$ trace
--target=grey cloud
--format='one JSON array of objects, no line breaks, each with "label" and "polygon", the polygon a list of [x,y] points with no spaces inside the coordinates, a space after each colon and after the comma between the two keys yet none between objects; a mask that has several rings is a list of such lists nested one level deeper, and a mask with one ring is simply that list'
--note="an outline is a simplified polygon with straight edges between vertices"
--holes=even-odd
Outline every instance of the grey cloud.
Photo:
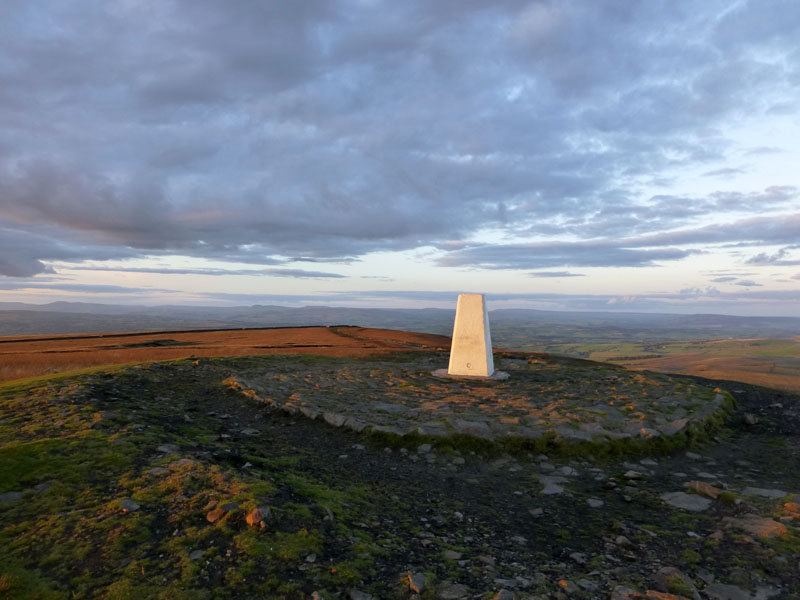
[{"label": "grey cloud", "polygon": [[586,276],[578,273],[574,273],[563,271],[542,271],[540,272],[531,272],[527,274],[531,277],[538,278],[554,278],[575,277]]},{"label": "grey cloud", "polygon": [[619,266],[636,267],[653,266],[663,261],[679,260],[698,252],[669,247],[654,249],[633,249],[609,242],[553,242],[549,243],[494,245],[473,246],[449,252],[438,260],[439,266],[476,267],[503,269],[523,269],[568,266],[597,267]]},{"label": "grey cloud", "polygon": [[738,277],[732,276],[722,276],[711,279],[712,282],[717,283],[725,283],[735,281],[739,278]]},{"label": "grey cloud", "polygon": [[0,280],[0,289],[9,291],[14,290],[36,289],[72,292],[78,292],[90,294],[110,294],[133,295],[145,293],[177,293],[176,290],[165,289],[146,287],[132,287],[113,285],[64,283],[60,282],[41,282],[37,281],[17,282],[6,281]]},{"label": "grey cloud", "polygon": [[53,238],[49,229],[22,230],[15,227],[4,227],[0,220],[0,275],[8,277],[30,277],[44,273],[52,273],[53,269],[42,261],[127,258],[135,254],[124,248],[112,248],[83,244],[76,240],[62,241]]},{"label": "grey cloud", "polygon": [[771,255],[764,252],[755,255],[745,261],[746,264],[749,264],[763,266],[793,266],[800,265],[800,260],[790,260],[785,258],[791,253],[788,251],[799,246],[791,246],[783,248]]},{"label": "grey cloud", "polygon": [[66,268],[71,271],[79,270],[90,271],[125,272],[146,273],[176,275],[194,275],[217,276],[241,275],[250,276],[269,276],[303,278],[344,278],[344,275],[334,273],[297,269],[281,268],[247,269],[201,268],[135,267],[70,266]]},{"label": "grey cloud", "polygon": [[800,227],[800,213],[763,217],[754,217],[742,219],[728,223],[711,225],[698,228],[646,235],[621,240],[621,245],[632,247],[655,247],[667,245],[694,244],[715,244],[742,241],[769,244],[791,244],[796,241]]},{"label": "grey cloud", "polygon": [[701,175],[704,177],[727,177],[744,173],[746,172],[744,169],[736,167],[727,167],[706,172]]},{"label": "grey cloud", "polygon": [[745,287],[760,287],[763,285],[751,280],[743,280],[735,283],[734,285]]},{"label": "grey cloud", "polygon": [[[110,1],[99,5],[53,0],[37,3],[11,2],[0,26],[0,220],[19,232],[49,230],[49,241],[35,247],[1,242],[0,274],[35,275],[69,246],[72,261],[124,254],[135,256],[170,253],[270,266],[297,255],[319,262],[353,261],[372,251],[409,249],[464,238],[488,226],[519,235],[568,235],[576,239],[629,236],[673,230],[700,216],[733,214],[751,202],[787,203],[791,194],[744,194],[699,199],[641,197],[638,183],[662,183],[675,167],[703,165],[721,174],[720,161],[734,151],[721,126],[734,116],[760,113],[797,94],[800,81],[793,70],[798,9],[792,3],[772,1],[768,10],[752,0],[732,8],[726,1],[657,3],[521,1],[364,2],[311,0],[305,2],[176,0],[153,3]],[[610,247],[606,264],[646,264],[679,258],[684,251],[667,248],[646,251]],[[517,269],[595,264],[576,248]]]},{"label": "grey cloud", "polygon": [[712,286],[709,286],[705,288],[700,288],[696,287],[681,289],[679,293],[681,296],[698,297],[714,296],[718,296],[722,294],[717,288]]}]

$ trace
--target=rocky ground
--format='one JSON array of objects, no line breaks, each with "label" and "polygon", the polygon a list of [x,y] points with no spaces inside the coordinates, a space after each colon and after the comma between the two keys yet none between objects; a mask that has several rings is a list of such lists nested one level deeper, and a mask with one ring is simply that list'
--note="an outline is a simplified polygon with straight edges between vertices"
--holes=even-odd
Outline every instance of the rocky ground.
[{"label": "rocky ground", "polygon": [[592,442],[600,444],[674,436],[701,427],[732,404],[732,397],[717,389],[654,373],[642,374],[613,365],[536,353],[496,353],[495,362],[503,377],[498,379],[461,378],[446,376],[447,352],[430,352],[356,361],[324,361],[299,368],[290,360],[274,360],[241,367],[225,382],[244,394],[290,414],[298,414],[359,432],[366,429],[401,436],[415,435],[439,438],[463,435],[507,445],[537,447],[550,440],[573,444]]},{"label": "rocky ground", "polygon": [[[167,362],[110,373],[2,387],[0,400],[0,598],[312,598],[576,598],[800,598],[800,397],[737,383],[691,382],[729,390],[740,404],[735,414],[709,438],[666,454],[611,457],[596,446],[551,445],[544,450],[509,452],[485,439],[471,446],[468,436],[441,436],[432,441],[357,432],[275,409],[222,383],[249,370],[268,368],[274,357]],[[297,369],[329,368],[332,359],[294,357]],[[574,370],[575,388],[586,384],[587,372]],[[665,445],[637,446],[639,452],[663,450]]]}]

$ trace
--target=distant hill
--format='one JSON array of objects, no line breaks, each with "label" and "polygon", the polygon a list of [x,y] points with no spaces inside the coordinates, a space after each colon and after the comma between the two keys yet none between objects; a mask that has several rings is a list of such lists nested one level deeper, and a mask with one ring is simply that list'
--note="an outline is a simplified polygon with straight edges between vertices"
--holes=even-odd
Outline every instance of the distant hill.
[{"label": "distant hill", "polygon": [[[312,306],[299,308],[261,305],[229,307],[185,306],[141,306],[56,302],[43,305],[0,303],[0,335],[24,335],[224,328],[270,327],[315,325],[354,325],[449,335],[452,330],[454,310],[438,309],[373,309]],[[746,317],[706,314],[691,315],[638,313],[566,312],[519,309],[499,309],[490,312],[492,336],[496,345],[508,348],[529,349],[545,349],[576,342],[603,343],[619,341],[642,342],[668,340],[759,337],[780,338],[800,336],[800,318],[784,317]]]}]

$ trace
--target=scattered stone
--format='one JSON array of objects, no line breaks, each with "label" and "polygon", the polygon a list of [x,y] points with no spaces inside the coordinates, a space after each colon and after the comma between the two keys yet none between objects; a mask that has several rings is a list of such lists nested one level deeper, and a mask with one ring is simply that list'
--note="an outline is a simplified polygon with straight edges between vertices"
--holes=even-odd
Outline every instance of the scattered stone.
[{"label": "scattered stone", "polygon": [[463,435],[470,435],[472,436],[490,440],[494,438],[494,435],[489,425],[484,421],[480,421],[460,419],[452,419],[450,422],[456,432]]},{"label": "scattered stone", "polygon": [[716,500],[722,491],[720,489],[703,482],[693,480],[688,483],[687,487],[698,494]]},{"label": "scattered stone", "polygon": [[726,525],[736,527],[752,535],[760,537],[772,537],[784,535],[788,532],[785,526],[780,522],[753,514],[749,514],[741,518],[727,517],[723,518],[723,521]]},{"label": "scattered stone", "polygon": [[347,416],[342,414],[330,412],[324,412],[323,417],[324,421],[331,425],[335,427],[340,427],[344,424],[347,419]]},{"label": "scattered stone", "polygon": [[588,561],[588,557],[585,553],[577,552],[572,552],[569,556],[574,562],[580,565],[585,565]]},{"label": "scattered stone", "polygon": [[258,507],[248,513],[245,518],[246,521],[249,526],[256,526],[265,527],[265,522],[271,517],[271,509],[268,507]]},{"label": "scattered stone", "polygon": [[194,550],[196,551],[192,551],[189,555],[189,559],[192,560],[196,560],[200,559],[205,555],[205,551],[203,550]]},{"label": "scattered stone", "polygon": [[120,506],[123,512],[127,513],[132,512],[139,510],[140,506],[137,502],[129,498],[125,498],[120,501]]},{"label": "scattered stone", "polygon": [[313,553],[308,555],[307,555],[305,559],[305,562],[311,564],[315,563],[317,559],[317,555]]},{"label": "scattered stone", "polygon": [[146,473],[155,476],[163,475],[169,473],[169,469],[162,467],[154,467],[147,470]]},{"label": "scattered stone", "polygon": [[775,499],[781,498],[788,495],[788,492],[778,489],[773,489],[753,487],[748,486],[742,490],[742,495],[757,496]]},{"label": "scattered stone", "polygon": [[605,502],[601,500],[596,498],[589,498],[588,500],[587,498],[587,503],[590,507],[595,508],[599,508],[603,506]]},{"label": "scattered stone", "polygon": [[259,430],[258,430],[251,428],[244,428],[246,429],[242,429],[240,433],[247,436],[252,436],[256,435],[260,433]]},{"label": "scattered stone", "polygon": [[626,586],[618,585],[612,590],[612,595],[610,600],[634,600],[644,598],[644,596],[637,591],[633,589]]},{"label": "scattered stone", "polygon": [[539,475],[539,481],[544,485],[544,489],[540,492],[545,495],[557,495],[564,492],[564,488],[560,484],[566,481],[565,477],[557,476],[551,476]]},{"label": "scattered stone", "polygon": [[734,585],[714,583],[705,588],[704,592],[709,600],[752,600],[751,594]]},{"label": "scattered stone", "polygon": [[693,452],[687,451],[685,454],[686,457],[693,460],[699,460],[703,457],[702,456],[698,454]]},{"label": "scattered stone", "polygon": [[33,488],[36,493],[41,494],[46,492],[50,489],[52,488],[52,483],[47,482],[43,482],[38,484]]},{"label": "scattered stone", "polygon": [[418,454],[425,454],[429,453],[432,449],[432,445],[428,443],[426,443],[418,446],[417,451]]},{"label": "scattered stone", "polygon": [[437,587],[436,596],[442,600],[460,600],[469,596],[469,588],[462,584],[446,582]]},{"label": "scattered stone", "polygon": [[13,502],[23,497],[23,493],[19,491],[12,491],[0,494],[0,504],[3,504]]},{"label": "scattered stone", "polygon": [[218,508],[213,509],[207,513],[206,518],[209,523],[214,523],[224,517],[226,513],[221,507],[216,507]]},{"label": "scattered stone", "polygon": [[462,465],[466,463],[466,460],[462,457],[456,457],[452,460],[452,464],[457,465]]},{"label": "scattered stone", "polygon": [[639,480],[645,478],[644,474],[638,471],[632,470],[628,470],[624,475],[625,478],[631,480]]},{"label": "scattered stone", "polygon": [[179,447],[174,444],[162,444],[157,446],[156,450],[161,453],[170,454],[179,453]]},{"label": "scattered stone", "polygon": [[351,590],[349,593],[350,600],[373,600],[373,596],[365,592],[358,590]]},{"label": "scattered stone", "polygon": [[658,570],[652,577],[652,581],[656,590],[663,592],[672,592],[677,583],[684,589],[691,590],[692,596],[695,600],[700,600],[700,595],[690,578],[674,567],[666,566]]},{"label": "scattered stone", "polygon": [[620,535],[615,538],[615,541],[616,545],[623,547],[631,547],[635,544],[632,543],[630,539],[623,535]]},{"label": "scattered stone", "polygon": [[746,425],[753,426],[759,423],[760,419],[755,414],[751,413],[744,413],[743,417],[743,421]]},{"label": "scattered stone", "polygon": [[232,501],[234,502],[227,503],[220,506],[221,509],[227,512],[229,512],[235,510],[240,506],[241,502],[239,501]]},{"label": "scattered stone", "polygon": [[534,517],[538,517],[543,516],[544,512],[543,508],[539,507],[535,508],[533,508],[528,511],[530,515]]},{"label": "scattered stone", "polygon": [[426,579],[424,573],[415,573],[413,574],[409,572],[407,578],[408,576],[408,586],[411,591],[419,594],[423,592],[425,588]]},{"label": "scattered stone", "polygon": [[442,554],[444,559],[447,560],[454,561],[458,560],[462,558],[462,553],[456,551],[451,549],[445,549]]},{"label": "scattered stone", "polygon": [[580,588],[576,584],[571,581],[565,579],[561,579],[557,581],[557,585],[568,595],[574,594],[580,591]]},{"label": "scattered stone", "polygon": [[311,599],[309,600],[324,600],[323,596],[317,591],[313,591],[311,595]]},{"label": "scattered stone", "polygon": [[587,579],[583,578],[576,582],[579,587],[589,592],[595,592],[600,588],[597,584]]},{"label": "scattered stone", "polygon": [[505,589],[502,589],[496,593],[492,598],[492,600],[515,600],[516,596],[513,592]]},{"label": "scattered stone", "polygon": [[711,500],[707,498],[693,494],[688,494],[684,492],[673,492],[663,494],[660,496],[663,501],[672,506],[678,508],[694,512],[699,512],[708,509],[711,504]]}]

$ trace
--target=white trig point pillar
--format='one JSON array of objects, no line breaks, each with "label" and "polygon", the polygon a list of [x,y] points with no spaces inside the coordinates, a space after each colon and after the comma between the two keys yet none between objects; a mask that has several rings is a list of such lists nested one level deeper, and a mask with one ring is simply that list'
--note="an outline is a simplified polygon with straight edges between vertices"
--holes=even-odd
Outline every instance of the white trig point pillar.
[{"label": "white trig point pillar", "polygon": [[448,375],[465,376],[490,377],[495,373],[488,315],[483,294],[459,294],[454,325],[449,364]]}]

